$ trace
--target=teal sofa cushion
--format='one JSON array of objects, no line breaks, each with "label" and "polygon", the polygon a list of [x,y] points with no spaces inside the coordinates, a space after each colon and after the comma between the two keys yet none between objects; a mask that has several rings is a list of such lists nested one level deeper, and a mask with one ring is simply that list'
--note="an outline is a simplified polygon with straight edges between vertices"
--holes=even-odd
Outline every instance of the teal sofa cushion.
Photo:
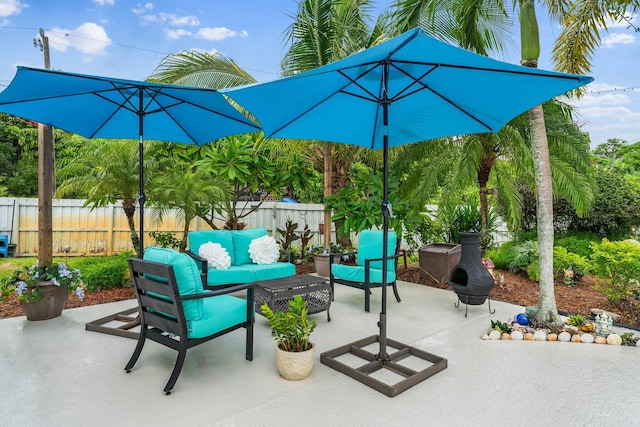
[{"label": "teal sofa cushion", "polygon": [[[339,264],[332,264],[331,270],[334,276],[339,279],[362,283],[365,281],[365,268],[362,266],[350,266]],[[370,268],[370,278],[369,283],[382,283],[382,270],[378,269]],[[388,269],[387,274],[387,284],[393,283],[396,279],[396,275],[394,271]]]},{"label": "teal sofa cushion", "polygon": [[203,338],[235,325],[246,322],[247,318],[247,303],[245,299],[227,295],[212,297],[202,299],[204,315],[198,320],[191,322],[188,334],[188,338]]},{"label": "teal sofa cushion", "polygon": [[249,246],[252,240],[267,235],[267,231],[266,228],[251,228],[253,229],[237,230],[232,230],[231,232],[233,241],[234,253],[234,257],[235,261],[231,263],[234,265],[253,264],[249,254]]},{"label": "teal sofa cushion", "polygon": [[[166,248],[148,247],[144,254],[143,259],[150,261],[171,265],[173,266],[179,292],[181,296],[199,294],[203,292],[202,281],[198,267],[194,260],[186,254],[170,249]],[[200,319],[203,315],[202,300],[183,301],[183,307],[186,318],[188,322]]]},{"label": "teal sofa cushion", "polygon": [[232,266],[228,269],[224,270],[219,270],[209,269],[207,277],[207,284],[210,286],[214,286],[232,284],[250,283],[254,282],[255,272],[253,268],[250,268],[254,265],[245,264],[245,265]]},{"label": "teal sofa cushion", "polygon": [[[358,238],[357,265],[364,267],[366,259],[371,259],[382,258],[383,230],[366,230],[361,232]],[[388,246],[387,255],[391,256],[395,255],[397,237],[395,231],[388,231]],[[382,269],[382,261],[376,261],[371,263],[371,268]],[[395,259],[388,260],[388,270],[395,270]]]},{"label": "teal sofa cushion", "polygon": [[295,264],[283,262],[278,262],[273,264],[247,264],[243,266],[254,273],[254,277],[253,281],[261,281],[274,279],[292,276],[296,274]]},{"label": "teal sofa cushion", "polygon": [[[237,264],[234,257],[234,244],[231,231],[227,230],[206,230],[202,231],[194,231],[188,233],[189,250],[196,255],[198,255],[198,251],[201,245],[209,242],[218,243],[227,251],[231,259],[231,265]],[[248,252],[248,245],[247,250]]]}]

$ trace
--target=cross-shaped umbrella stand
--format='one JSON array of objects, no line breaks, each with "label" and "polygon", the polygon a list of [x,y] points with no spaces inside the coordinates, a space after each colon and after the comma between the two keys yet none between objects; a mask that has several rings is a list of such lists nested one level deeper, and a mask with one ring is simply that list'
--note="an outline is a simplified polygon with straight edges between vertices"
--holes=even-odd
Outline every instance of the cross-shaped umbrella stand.
[{"label": "cross-shaped umbrella stand", "polygon": [[[555,96],[590,82],[592,78],[532,69],[496,61],[446,44],[429,37],[420,29],[415,29],[378,45],[328,65],[283,79],[223,91],[255,116],[260,123],[267,137],[292,138],[337,142],[383,150],[384,187],[382,208],[383,230],[382,266],[387,264],[388,217],[393,214],[388,198],[388,151],[390,147],[447,136],[497,131],[518,114]],[[395,396],[446,368],[448,359],[387,338],[387,270],[382,268],[382,301],[377,334],[322,353],[321,362],[391,397]],[[341,361],[346,353],[365,361],[362,365],[352,366]],[[370,351],[365,348],[376,344],[378,351]],[[415,370],[416,360],[424,367]],[[393,377],[390,381],[383,381],[389,374]]]}]

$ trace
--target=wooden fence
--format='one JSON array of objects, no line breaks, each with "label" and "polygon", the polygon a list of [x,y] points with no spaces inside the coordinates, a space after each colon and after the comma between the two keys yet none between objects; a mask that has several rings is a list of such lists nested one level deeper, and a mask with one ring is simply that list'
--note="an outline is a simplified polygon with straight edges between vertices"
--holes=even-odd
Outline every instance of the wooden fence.
[{"label": "wooden fence", "polygon": [[[53,201],[53,256],[65,256],[64,246],[70,247],[69,256],[100,255],[109,255],[133,249],[130,233],[126,217],[119,203],[100,208],[83,207],[84,200],[58,199]],[[0,198],[0,234],[9,235],[9,242],[16,245],[15,256],[36,256],[38,248],[38,200],[33,198]],[[265,227],[271,235],[277,238],[276,228],[283,228],[288,218],[299,224],[300,232],[306,223],[314,234],[311,244],[322,244],[318,226],[323,220],[323,206],[316,204],[300,204],[268,201],[262,203],[258,210],[242,220],[248,228]],[[152,219],[152,206],[145,209],[145,245],[154,245],[154,240],[147,234],[152,231],[173,232],[179,240],[182,236],[183,225],[174,211],[169,211],[160,223]],[[190,230],[211,229],[204,221],[197,217],[190,225]],[[139,217],[136,213],[135,219],[137,231]],[[217,226],[223,226],[221,222]]]}]

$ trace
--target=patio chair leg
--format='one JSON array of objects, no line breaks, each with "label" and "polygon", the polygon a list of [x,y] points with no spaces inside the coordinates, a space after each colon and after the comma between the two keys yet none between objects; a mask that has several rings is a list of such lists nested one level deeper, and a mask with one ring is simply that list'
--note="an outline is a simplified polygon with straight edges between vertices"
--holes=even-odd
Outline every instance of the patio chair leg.
[{"label": "patio chair leg", "polygon": [[129,374],[137,361],[141,353],[145,343],[146,339],[146,328],[143,326],[139,335],[138,342],[134,351],[129,361],[125,367],[125,371]]},{"label": "patio chair leg", "polygon": [[169,380],[166,385],[164,389],[166,395],[170,394],[177,380],[180,373],[185,360],[186,354],[186,348],[180,348],[178,351],[178,356],[173,370]]},{"label": "patio chair leg", "polygon": [[247,322],[246,331],[246,347],[245,356],[246,360],[251,361],[253,360],[253,323],[254,325],[253,319],[249,322]]},{"label": "patio chair leg", "polygon": [[365,297],[365,312],[370,312],[370,296],[371,292],[368,287],[364,289]]},{"label": "patio chair leg", "polygon": [[392,286],[395,297],[397,301],[397,302],[401,302],[401,297],[400,299],[399,293],[398,291],[396,282],[393,282]]}]

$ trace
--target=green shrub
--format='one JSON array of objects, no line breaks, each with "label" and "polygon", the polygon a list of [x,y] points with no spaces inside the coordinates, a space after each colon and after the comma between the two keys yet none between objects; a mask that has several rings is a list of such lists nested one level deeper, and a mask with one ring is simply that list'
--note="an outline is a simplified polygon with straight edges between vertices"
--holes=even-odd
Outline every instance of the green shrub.
[{"label": "green shrub", "polygon": [[591,262],[593,270],[597,277],[604,279],[602,283],[594,287],[604,294],[609,301],[618,301],[634,294],[638,289],[638,278],[640,278],[640,246],[630,241],[619,241],[611,242],[605,237],[600,244],[592,244],[593,253]]},{"label": "green shrub", "polygon": [[156,242],[156,245],[163,248],[167,248],[178,249],[181,242],[175,236],[173,232],[166,232],[154,231],[149,233],[149,236],[153,238]]},{"label": "green shrub", "polygon": [[510,260],[509,253],[512,247],[516,245],[516,242],[512,241],[502,243],[497,249],[488,249],[486,253],[486,257],[490,258],[493,262],[496,269],[506,270],[509,269],[509,262]]},{"label": "green shrub", "polygon": [[103,289],[112,289],[124,285],[128,280],[128,268],[127,259],[133,254],[126,252],[116,256],[104,257],[88,257],[75,260],[71,265],[81,270],[83,279],[88,291],[97,291]]},{"label": "green shrub", "polygon": [[555,246],[553,254],[553,263],[555,276],[558,277],[564,274],[564,270],[570,267],[574,272],[574,276],[578,279],[589,273],[591,267],[588,259],[575,253],[567,251],[567,248],[560,246]]},{"label": "green shrub", "polygon": [[563,235],[556,236],[554,244],[556,246],[561,246],[565,248],[569,251],[584,257],[589,258],[593,252],[591,248],[591,243],[599,243],[601,239],[598,235],[594,233],[573,231]]}]

